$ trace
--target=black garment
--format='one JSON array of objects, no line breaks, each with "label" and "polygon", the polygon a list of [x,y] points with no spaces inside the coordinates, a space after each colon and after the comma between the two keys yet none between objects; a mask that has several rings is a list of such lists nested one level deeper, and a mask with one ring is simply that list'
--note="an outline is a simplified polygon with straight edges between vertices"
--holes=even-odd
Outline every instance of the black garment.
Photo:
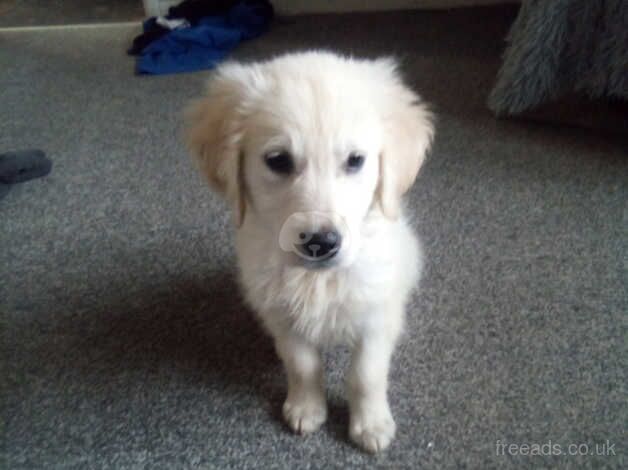
[{"label": "black garment", "polygon": [[126,52],[130,55],[140,55],[143,49],[151,43],[156,40],[167,34],[170,30],[156,23],[156,17],[151,17],[145,21],[143,27],[145,32],[134,38],[132,45]]},{"label": "black garment", "polygon": [[175,6],[169,8],[167,18],[170,19],[176,19],[181,18],[185,19],[193,25],[203,17],[217,15],[222,15],[228,12],[238,1],[236,0],[184,0],[183,2]]},{"label": "black garment", "polygon": [[0,154],[0,183],[11,184],[23,182],[35,178],[41,177],[46,175],[51,171],[52,163],[45,155],[43,151],[36,149],[31,149],[27,150],[17,151]]},{"label": "black garment", "polygon": [[52,163],[45,155],[43,151],[35,149],[17,151],[0,154],[0,199],[8,192],[11,184],[23,182],[32,179],[45,176],[51,171]]}]

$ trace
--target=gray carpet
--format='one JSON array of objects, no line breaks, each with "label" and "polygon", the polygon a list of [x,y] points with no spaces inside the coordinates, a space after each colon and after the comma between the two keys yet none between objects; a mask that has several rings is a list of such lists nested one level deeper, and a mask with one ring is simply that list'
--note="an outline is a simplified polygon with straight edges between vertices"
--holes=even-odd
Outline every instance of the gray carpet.
[{"label": "gray carpet", "polygon": [[[428,256],[424,281],[409,310],[407,333],[395,356],[390,394],[399,434],[387,453],[372,458],[349,444],[342,376],[349,355],[341,349],[327,353],[331,416],[321,431],[304,439],[290,434],[279,418],[285,380],[272,346],[241,303],[234,280],[233,250],[225,205],[209,192],[194,171],[180,141],[182,105],[199,92],[205,73],[137,78],[124,51],[135,31],[117,28],[0,34],[0,150],[40,146],[55,161],[51,176],[15,186],[0,202],[0,301],[2,337],[2,468],[12,469],[347,468],[366,466],[385,468],[626,468],[628,294],[625,275],[628,178],[625,136],[493,119],[483,105],[498,67],[503,38],[515,11],[511,9],[481,9],[470,12],[409,12],[345,16],[315,16],[280,20],[269,34],[238,49],[238,58],[258,58],[297,48],[326,47],[368,56],[395,53],[404,59],[407,78],[433,105],[439,119],[435,148],[409,197]],[[496,441],[509,444],[579,444],[613,444],[614,456],[533,456],[497,455]]]},{"label": "gray carpet", "polygon": [[126,21],[140,21],[144,15],[143,4],[141,0],[7,0],[0,0],[0,27],[34,26],[43,25],[59,25],[85,23],[106,23]]}]

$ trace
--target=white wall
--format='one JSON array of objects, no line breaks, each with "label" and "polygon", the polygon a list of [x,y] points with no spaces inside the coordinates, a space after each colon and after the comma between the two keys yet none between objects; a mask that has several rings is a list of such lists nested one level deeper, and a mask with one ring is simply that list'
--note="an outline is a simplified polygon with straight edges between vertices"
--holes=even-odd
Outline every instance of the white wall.
[{"label": "white wall", "polygon": [[403,9],[434,9],[466,6],[487,5],[505,3],[516,3],[521,0],[272,0],[271,2],[274,6],[278,14],[289,15],[307,13],[346,12],[355,11],[394,10]]}]

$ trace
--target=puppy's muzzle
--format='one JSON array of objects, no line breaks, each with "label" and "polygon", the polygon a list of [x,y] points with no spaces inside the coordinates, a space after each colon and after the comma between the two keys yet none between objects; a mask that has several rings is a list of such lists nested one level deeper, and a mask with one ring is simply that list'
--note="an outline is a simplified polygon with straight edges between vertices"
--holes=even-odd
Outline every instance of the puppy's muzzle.
[{"label": "puppy's muzzle", "polygon": [[342,238],[338,231],[332,229],[313,232],[299,232],[300,243],[298,247],[299,252],[311,261],[322,261],[331,259],[337,254],[341,246]]},{"label": "puppy's muzzle", "polygon": [[295,212],[288,217],[282,226],[279,235],[279,245],[284,252],[291,253],[291,262],[299,264],[309,269],[322,269],[334,266],[345,259],[344,253],[352,244],[351,234],[344,219],[334,213],[328,212],[308,211],[310,212]]}]

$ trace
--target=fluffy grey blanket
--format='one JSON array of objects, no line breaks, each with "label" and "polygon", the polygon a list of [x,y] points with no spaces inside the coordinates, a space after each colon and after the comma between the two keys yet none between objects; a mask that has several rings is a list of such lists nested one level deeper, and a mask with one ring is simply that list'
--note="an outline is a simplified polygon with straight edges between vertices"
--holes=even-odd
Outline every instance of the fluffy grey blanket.
[{"label": "fluffy grey blanket", "polygon": [[569,92],[583,92],[592,97],[616,97],[628,99],[628,0],[523,0],[519,14],[510,31],[507,40],[509,44],[507,48],[497,82],[488,99],[488,106],[498,115],[519,113]]}]

